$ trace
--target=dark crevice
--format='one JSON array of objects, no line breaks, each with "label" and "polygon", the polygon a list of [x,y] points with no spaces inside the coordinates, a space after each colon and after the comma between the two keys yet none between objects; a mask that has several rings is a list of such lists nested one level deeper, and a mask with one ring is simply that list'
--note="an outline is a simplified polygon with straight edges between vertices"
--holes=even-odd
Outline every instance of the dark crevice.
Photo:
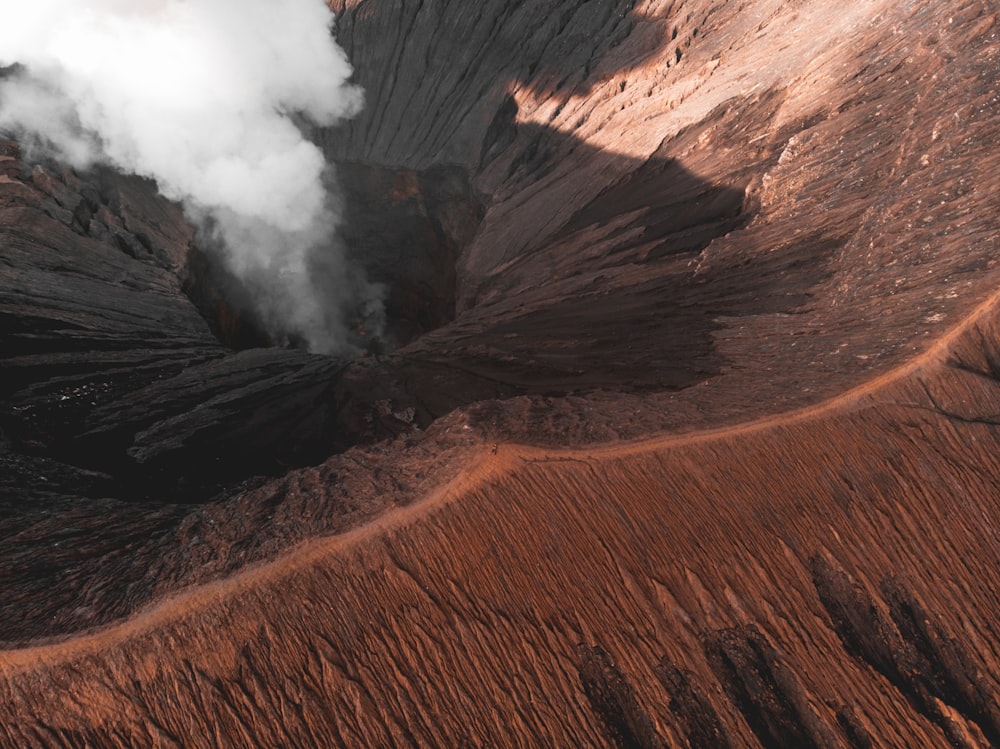
[{"label": "dark crevice", "polygon": [[846,739],[849,746],[853,749],[872,749],[877,745],[874,738],[868,729],[862,722],[854,706],[840,706],[836,712],[836,720]]},{"label": "dark crevice", "polygon": [[[960,423],[992,427],[1000,426],[1000,414],[980,415],[963,415],[942,405],[932,392],[926,382],[921,382],[922,389],[931,405],[930,407],[916,405],[910,406],[922,410],[926,410],[952,421]],[[988,377],[979,371],[965,370],[960,367],[958,369],[983,377]]]},{"label": "dark crevice", "polygon": [[931,621],[916,600],[890,575],[881,586],[888,605],[880,605],[867,590],[851,581],[845,572],[836,568],[825,558],[816,555],[811,561],[816,590],[847,652],[874,668],[902,693],[914,708],[938,726],[951,746],[961,748],[967,745],[964,729],[956,723],[946,708],[950,706],[983,733],[996,746],[1000,717],[990,697],[990,692],[967,655],[955,639],[947,637],[937,624]]},{"label": "dark crevice", "polygon": [[733,739],[709,697],[702,692],[694,675],[687,671],[679,669],[665,656],[657,666],[655,672],[669,695],[668,707],[677,720],[691,749],[737,749],[739,743]]},{"label": "dark crevice", "polygon": [[990,687],[960,639],[948,635],[941,626],[924,608],[908,589],[896,577],[890,576],[882,581],[881,589],[889,608],[890,614],[904,639],[912,644],[919,655],[919,677],[930,693],[945,703],[953,706],[967,718],[977,724],[992,746],[1000,746],[1000,711],[994,701]]},{"label": "dark crevice", "polygon": [[250,291],[226,265],[218,253],[207,252],[195,245],[189,253],[183,288],[184,292],[199,310],[220,343],[229,348],[239,350],[260,347],[271,347],[277,343],[267,331],[263,322],[255,311],[253,297]]},{"label": "dark crevice", "polygon": [[664,749],[666,745],[655,729],[653,722],[638,702],[634,689],[623,673],[615,664],[609,653],[598,646],[589,647],[581,644],[578,648],[580,681],[591,707],[597,715],[609,739],[621,749]]},{"label": "dark crevice", "polygon": [[468,172],[461,167],[442,165],[423,170],[400,169],[365,163],[343,162],[337,165],[338,182],[343,196],[344,221],[339,231],[351,261],[363,268],[369,280],[385,286],[386,339],[390,348],[401,346],[451,321],[455,316],[456,265],[461,252],[476,233],[485,211],[484,201],[472,188]]},{"label": "dark crevice", "polygon": [[740,712],[765,749],[791,747],[824,749],[836,747],[840,743],[816,713],[802,684],[783,656],[754,625],[739,626],[706,634],[704,641],[705,653],[709,663],[730,699]]},{"label": "dark crevice", "polygon": [[985,369],[954,358],[948,361],[949,366],[959,370],[1000,384],[1000,352],[995,341],[989,338],[980,326],[975,326],[975,332],[979,340],[978,350],[982,352],[985,362]]},{"label": "dark crevice", "polygon": [[507,96],[498,109],[484,136],[480,156],[480,170],[484,168],[513,143],[517,136],[517,130],[516,117],[518,113],[518,107],[513,96]]}]

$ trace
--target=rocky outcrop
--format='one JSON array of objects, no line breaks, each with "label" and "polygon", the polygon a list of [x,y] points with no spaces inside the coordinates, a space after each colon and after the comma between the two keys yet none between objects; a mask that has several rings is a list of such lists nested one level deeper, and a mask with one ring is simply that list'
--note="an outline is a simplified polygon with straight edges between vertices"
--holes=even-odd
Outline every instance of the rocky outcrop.
[{"label": "rocky outcrop", "polygon": [[313,133],[340,170],[347,251],[387,288],[389,334],[351,362],[272,347],[177,210],[140,179],[35,164],[7,142],[0,165],[0,483],[3,505],[0,737],[12,745],[326,745],[973,746],[997,742],[995,485],[997,354],[997,31],[995,8],[974,0],[944,3],[718,2],[395,2],[337,0],[338,32],[369,98],[364,113],[341,129]]}]

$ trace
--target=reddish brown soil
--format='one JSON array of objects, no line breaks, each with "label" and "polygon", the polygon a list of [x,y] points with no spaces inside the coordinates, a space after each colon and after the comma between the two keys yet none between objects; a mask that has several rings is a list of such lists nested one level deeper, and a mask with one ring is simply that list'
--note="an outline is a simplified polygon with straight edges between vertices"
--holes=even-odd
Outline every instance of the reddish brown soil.
[{"label": "reddish brown soil", "polygon": [[[45,207],[44,170],[28,178],[13,151],[1,181],[5,261],[0,273],[6,339],[26,348],[2,361],[18,381],[5,387],[5,640],[0,659],[0,744],[14,746],[1000,746],[1000,460],[1000,271],[996,270],[1000,51],[996,10],[984,2],[855,3],[706,2],[578,3],[389,4],[358,0],[337,3],[342,38],[372,99],[359,122],[325,137],[331,157],[350,162],[346,190],[396,184],[381,208],[401,221],[390,242],[409,237],[437,263],[461,246],[454,278],[422,297],[416,281],[398,293],[406,346],[342,366],[292,352],[226,351],[177,291],[186,269],[184,226],[145,237],[160,253],[132,286],[164,290],[144,310],[176,320],[169,354],[140,346],[135,320],[86,298],[69,308],[60,289],[95,274],[80,251],[112,259],[111,234],[135,234],[114,194],[144,196],[142,186],[105,187],[85,223]],[[225,438],[274,460],[265,431],[339,449],[338,434],[360,443],[316,465],[266,479],[234,461],[198,485],[190,461]],[[100,371],[108,393],[72,412],[52,404],[80,372]],[[94,340],[114,322],[115,345],[78,359],[66,341]],[[126,502],[158,473],[187,476],[158,495]],[[375,253],[381,245],[366,214],[347,233]],[[107,377],[111,360],[150,375],[127,386]],[[94,465],[78,445],[99,437],[115,459]],[[222,493],[195,506],[181,506],[186,485]],[[86,179],[64,174],[60,195],[83,195]],[[334,433],[302,415],[321,406]],[[108,281],[141,272],[122,259]],[[18,279],[45,277],[49,286],[21,289]],[[279,459],[311,460],[290,447]]]},{"label": "reddish brown soil", "polygon": [[[993,583],[1000,553],[991,530],[1000,519],[993,493],[1000,474],[992,457],[999,445],[989,416],[949,411],[997,392],[997,381],[955,366],[984,367],[981,340],[999,333],[995,297],[918,361],[821,406],[732,428],[601,449],[557,451],[507,445],[482,451],[459,478],[424,500],[345,534],[310,543],[271,564],[166,600],[121,625],[56,644],[5,653],[5,708],[21,716],[9,739],[102,737],[100,743],[279,743],[374,745],[394,743],[517,743],[519,737],[554,745],[601,743],[606,733],[623,732],[635,742],[701,743],[698,732],[711,724],[733,745],[764,743],[842,745],[860,735],[885,745],[934,745],[963,736],[996,738],[996,591]],[[705,715],[687,703],[703,699]],[[184,711],[176,700],[196,700]]]}]

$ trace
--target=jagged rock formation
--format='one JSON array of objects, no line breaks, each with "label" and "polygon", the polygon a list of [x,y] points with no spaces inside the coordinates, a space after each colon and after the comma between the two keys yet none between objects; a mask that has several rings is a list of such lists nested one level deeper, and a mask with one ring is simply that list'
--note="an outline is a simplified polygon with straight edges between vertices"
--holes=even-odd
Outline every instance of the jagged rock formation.
[{"label": "jagged rock formation", "polygon": [[348,212],[345,240],[373,277],[388,284],[393,349],[347,362],[267,347],[235,297],[224,296],[179,212],[137,179],[29,164],[11,142],[0,159],[0,301],[3,507],[0,743],[11,746],[260,745],[965,746],[1000,744],[996,570],[1000,568],[996,399],[1000,368],[996,250],[1000,48],[996,10],[987,2],[675,2],[394,2],[338,0],[339,35],[369,96],[364,114],[338,131],[315,133],[339,168]]}]

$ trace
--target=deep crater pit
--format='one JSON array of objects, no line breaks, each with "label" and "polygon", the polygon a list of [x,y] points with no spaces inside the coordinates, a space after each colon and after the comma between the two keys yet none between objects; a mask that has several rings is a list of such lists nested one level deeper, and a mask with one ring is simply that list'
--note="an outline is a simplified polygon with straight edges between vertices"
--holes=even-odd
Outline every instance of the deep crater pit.
[{"label": "deep crater pit", "polygon": [[[758,210],[747,188],[779,152],[770,141],[743,164],[711,156],[721,148],[733,154],[777,103],[774,96],[756,97],[747,108],[722,107],[703,124],[683,129],[643,156],[595,146],[588,111],[609,97],[632,96],[627,72],[637,59],[666,55],[707,37],[678,30],[699,28],[695,6],[654,21],[632,13],[632,2],[562,9],[556,18],[530,2],[516,12],[524,18],[455,19],[460,28],[436,28],[386,57],[359,41],[398,11],[370,12],[367,3],[336,4],[339,37],[369,99],[360,116],[335,129],[311,133],[334,167],[340,216],[337,240],[353,269],[384,290],[383,309],[375,316],[370,306],[343,310],[354,357],[311,356],[292,342],[274,340],[255,313],[255,299],[148,182],[105,172],[87,175],[22,159],[13,145],[7,168],[39,197],[14,198],[88,242],[81,251],[67,235],[51,239],[53,256],[75,251],[81,269],[40,267],[36,281],[75,303],[5,317],[12,338],[5,382],[4,441],[11,453],[67,466],[69,484],[56,492],[130,500],[205,502],[362,444],[377,443],[421,430],[460,407],[522,396],[553,398],[597,392],[644,392],[681,390],[712,376],[723,363],[711,340],[718,316],[794,310],[823,275],[824,256],[795,245],[773,254],[765,273],[744,273],[724,263],[706,272],[695,263],[707,247],[739,232]],[[457,55],[492,27],[462,78],[448,56],[418,52],[444,37]],[[539,38],[526,41],[503,30],[541,19]],[[717,164],[696,174],[686,163],[710,158]],[[554,106],[546,124],[532,112]],[[414,22],[431,20],[419,9]]]},{"label": "deep crater pit", "polygon": [[[381,288],[380,309],[375,312],[360,303],[346,311],[349,349],[373,355],[387,354],[454,319],[456,298],[456,265],[463,249],[473,237],[486,210],[482,197],[471,187],[468,172],[462,167],[445,165],[422,170],[389,167],[357,162],[343,162],[335,164],[336,182],[332,189],[337,195],[341,218],[334,241],[343,247],[350,268]],[[253,296],[217,255],[192,246],[183,289],[207,319],[221,343],[236,350],[277,345],[254,311]]]},{"label": "deep crater pit", "polygon": [[[81,493],[135,500],[203,502],[298,467],[316,464],[355,445],[374,443],[423,429],[460,406],[526,394],[553,397],[610,389],[630,391],[682,389],[711,375],[719,366],[710,341],[716,313],[738,312],[745,301],[782,308],[797,305],[814,279],[813,266],[779,298],[760,301],[756,278],[727,277],[725,287],[692,273],[691,262],[714,240],[738,230],[752,218],[753,206],[741,186],[721,186],[697,177],[665,153],[616,167],[621,174],[551,231],[544,247],[519,259],[465,301],[457,318],[464,257],[480,230],[492,198],[478,190],[468,167],[437,164],[418,169],[344,160],[335,163],[343,216],[338,235],[351,265],[384,289],[384,317],[375,322],[360,308],[345,313],[355,356],[314,356],[292,343],[276,343],[255,315],[252,295],[210,250],[201,250],[195,235],[184,253],[166,251],[155,230],[141,231],[144,210],[176,211],[156,205],[155,184],[106,172],[81,176],[51,165],[30,167],[29,180],[53,193],[61,211],[47,211],[77,235],[103,243],[131,260],[174,273],[212,332],[211,339],[178,339],[142,324],[128,334],[92,339],[85,333],[69,349],[96,346],[97,360],[79,353],[69,364],[62,330],[51,340],[28,329],[23,337],[42,358],[24,372],[10,399],[5,428],[9,446],[44,460],[55,459],[91,476]],[[507,135],[497,135],[495,121],[484,136],[480,165],[494,161],[498,142],[520,152],[506,171],[520,181],[542,178],[563,150],[587,161],[602,155],[556,131],[506,124]],[[56,357],[66,373],[32,382],[47,356]],[[532,209],[554,199],[543,194],[509,221],[536,221]],[[585,252],[593,236],[614,249],[599,256]],[[638,261],[650,267],[642,278],[628,277]],[[500,116],[510,119],[509,106],[500,102]]]}]

